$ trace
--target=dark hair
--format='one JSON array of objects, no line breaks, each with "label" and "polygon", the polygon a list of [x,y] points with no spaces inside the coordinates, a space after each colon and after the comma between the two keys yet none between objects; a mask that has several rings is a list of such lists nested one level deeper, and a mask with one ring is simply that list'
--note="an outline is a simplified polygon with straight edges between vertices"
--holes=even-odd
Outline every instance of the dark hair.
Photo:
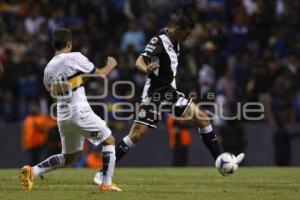
[{"label": "dark hair", "polygon": [[193,21],[190,17],[186,16],[181,16],[175,21],[174,25],[176,26],[180,26],[183,30],[184,29],[190,28],[193,29],[195,25]]},{"label": "dark hair", "polygon": [[52,45],[55,50],[60,50],[66,47],[67,43],[68,42],[72,40],[72,34],[70,30],[66,28],[58,28],[53,32],[52,39]]}]

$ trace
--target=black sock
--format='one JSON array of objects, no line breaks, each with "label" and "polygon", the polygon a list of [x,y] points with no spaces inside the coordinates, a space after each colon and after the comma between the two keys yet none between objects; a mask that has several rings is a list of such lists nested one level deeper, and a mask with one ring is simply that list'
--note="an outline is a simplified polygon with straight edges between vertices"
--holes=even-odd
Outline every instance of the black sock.
[{"label": "black sock", "polygon": [[202,139],[205,145],[209,150],[213,156],[215,160],[221,153],[221,150],[215,133],[213,132],[208,132],[210,133],[200,134],[202,135]]},{"label": "black sock", "polygon": [[117,146],[116,144],[116,162],[117,162],[128,152],[130,148],[124,141],[123,139]]}]

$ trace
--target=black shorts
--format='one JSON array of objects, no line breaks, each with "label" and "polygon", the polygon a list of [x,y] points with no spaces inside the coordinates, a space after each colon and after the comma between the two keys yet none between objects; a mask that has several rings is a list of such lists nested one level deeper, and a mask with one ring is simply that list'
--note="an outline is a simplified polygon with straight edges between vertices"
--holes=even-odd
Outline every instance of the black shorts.
[{"label": "black shorts", "polygon": [[150,94],[140,102],[139,108],[134,121],[135,122],[147,125],[152,128],[156,128],[156,123],[160,121],[163,113],[169,113],[176,117],[182,117],[185,113],[193,100],[185,98],[184,94],[179,92],[175,88],[169,87],[168,88],[164,88],[156,90]]}]

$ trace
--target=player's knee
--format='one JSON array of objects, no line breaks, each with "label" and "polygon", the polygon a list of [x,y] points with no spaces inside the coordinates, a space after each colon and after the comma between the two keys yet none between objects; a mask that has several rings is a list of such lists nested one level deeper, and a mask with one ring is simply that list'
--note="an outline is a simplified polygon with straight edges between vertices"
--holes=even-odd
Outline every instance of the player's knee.
[{"label": "player's knee", "polygon": [[110,135],[103,143],[103,145],[115,145],[115,139],[113,135]]},{"label": "player's knee", "polygon": [[192,121],[198,126],[201,127],[206,127],[210,125],[210,121],[208,115],[203,111],[199,108],[197,107],[196,111],[195,109],[195,114]]},{"label": "player's knee", "polygon": [[143,125],[136,125],[132,133],[131,135],[130,133],[130,139],[135,143],[137,143],[144,135],[147,129],[147,125],[146,127]]},{"label": "player's knee", "polygon": [[210,125],[210,121],[207,117],[207,119],[205,119],[198,121],[198,124],[200,128],[202,128],[206,127]]}]

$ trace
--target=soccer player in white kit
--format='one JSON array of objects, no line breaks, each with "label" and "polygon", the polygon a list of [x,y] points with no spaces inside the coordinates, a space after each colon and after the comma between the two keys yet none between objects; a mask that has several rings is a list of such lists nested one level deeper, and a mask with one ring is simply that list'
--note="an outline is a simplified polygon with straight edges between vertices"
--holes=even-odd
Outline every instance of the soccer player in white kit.
[{"label": "soccer player in white kit", "polygon": [[40,163],[32,167],[28,165],[23,167],[21,176],[24,189],[31,190],[34,182],[34,177],[54,169],[70,164],[76,159],[83,149],[84,138],[88,139],[93,144],[98,145],[102,143],[103,147],[102,153],[102,157],[104,173],[104,180],[100,187],[100,191],[120,191],[122,190],[112,183],[112,178],[115,166],[115,140],[111,133],[111,131],[105,122],[93,112],[88,102],[85,94],[85,90],[83,86],[82,75],[94,73],[100,76],[106,76],[112,71],[117,64],[116,60],[109,56],[105,67],[99,69],[84,56],[79,52],[71,52],[72,48],[72,34],[69,29],[61,28],[54,31],[52,41],[52,45],[55,50],[55,55],[47,65],[44,71],[44,83],[46,88],[57,101],[57,122],[59,129],[62,146],[62,153],[52,156]]}]

